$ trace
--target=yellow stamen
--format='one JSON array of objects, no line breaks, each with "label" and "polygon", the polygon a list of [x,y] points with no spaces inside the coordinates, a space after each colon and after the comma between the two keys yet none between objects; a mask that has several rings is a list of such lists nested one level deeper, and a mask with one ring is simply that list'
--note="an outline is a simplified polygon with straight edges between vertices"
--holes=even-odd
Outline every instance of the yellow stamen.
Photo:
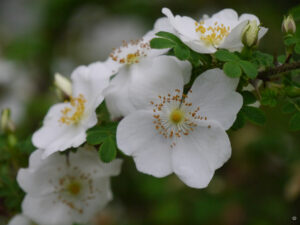
[{"label": "yellow stamen", "polygon": [[223,39],[229,35],[230,31],[230,27],[225,27],[224,24],[222,24],[218,25],[218,22],[215,22],[213,26],[206,27],[204,26],[204,22],[203,21],[199,23],[197,21],[195,24],[196,28],[196,32],[200,32],[201,36],[200,39],[209,45],[219,45]]},{"label": "yellow stamen", "polygon": [[[64,124],[70,125],[71,124],[75,124],[79,122],[81,120],[85,110],[85,106],[86,100],[82,94],[80,94],[78,98],[71,97],[70,103],[71,107],[66,107],[61,111],[62,115],[59,121]],[[72,108],[76,110],[75,111],[72,115],[68,115],[72,112]]]}]

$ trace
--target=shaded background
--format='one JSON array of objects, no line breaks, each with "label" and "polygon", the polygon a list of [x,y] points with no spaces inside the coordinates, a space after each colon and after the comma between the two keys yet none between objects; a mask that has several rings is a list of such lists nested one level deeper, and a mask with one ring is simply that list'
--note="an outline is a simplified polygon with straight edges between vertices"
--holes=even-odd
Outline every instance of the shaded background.
[{"label": "shaded background", "polygon": [[[15,175],[19,167],[27,166],[27,157],[33,149],[29,142],[30,136],[39,126],[50,105],[58,101],[53,84],[53,75],[56,71],[67,76],[79,65],[106,59],[113,47],[118,47],[122,40],[138,39],[152,27],[155,20],[162,16],[161,7],[169,7],[174,13],[200,18],[203,13],[211,14],[227,7],[234,8],[239,13],[252,13],[258,16],[264,26],[269,28],[269,32],[261,42],[260,49],[269,53],[279,55],[284,53],[281,31],[281,22],[284,14],[299,2],[295,0],[276,1],[272,0],[249,1],[233,0],[103,0],[0,0],[0,109],[11,106],[14,120],[18,126],[19,150],[7,153],[1,146],[0,136],[0,224],[6,224],[7,219],[20,211],[20,204],[23,194],[15,182]],[[218,171],[207,189],[199,190],[193,189],[186,186],[173,175],[161,180],[138,172],[131,158],[126,157],[121,176],[113,179],[114,200],[95,220],[94,224],[109,225],[152,225],[156,224],[163,225],[243,225],[279,225],[300,224],[300,132],[288,132],[288,115],[282,114],[280,105],[276,108],[263,108],[267,114],[268,121],[264,127],[248,125],[236,132],[230,132],[233,149],[233,157]]]}]

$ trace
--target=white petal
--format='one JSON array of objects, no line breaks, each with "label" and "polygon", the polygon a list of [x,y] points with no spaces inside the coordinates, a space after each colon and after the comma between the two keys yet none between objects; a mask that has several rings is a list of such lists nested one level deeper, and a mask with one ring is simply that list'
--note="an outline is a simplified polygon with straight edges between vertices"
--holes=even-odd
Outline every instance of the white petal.
[{"label": "white petal", "polygon": [[[202,123],[190,134],[181,138],[172,150],[172,159],[173,169],[180,179],[189,186],[196,188],[203,188],[207,186],[213,175],[215,170],[223,165],[229,158],[231,154],[231,149],[230,142],[226,133],[221,126],[216,123],[211,121]],[[208,128],[208,123],[212,127]]]},{"label": "white petal", "polygon": [[220,24],[224,24],[225,27],[229,26],[231,29],[237,25],[238,21],[238,14],[232,9],[226,9],[219,11],[220,12],[214,14],[210,17],[207,17],[205,14],[203,19],[207,27],[208,26],[214,26],[214,23],[217,22]]},{"label": "white petal", "polygon": [[235,91],[239,81],[239,79],[235,79],[227,77],[222,70],[218,69],[212,69],[208,70],[199,76],[195,81],[192,87],[192,93],[190,93],[188,99],[193,103],[194,107],[200,106],[200,115],[204,117],[205,116],[210,120],[216,120],[222,125],[225,130],[229,129],[235,120],[236,116],[243,104],[243,99],[241,95]]},{"label": "white petal", "polygon": [[168,19],[169,18],[162,17],[164,18],[161,18],[157,19],[154,25],[154,31],[158,32],[160,31],[164,31],[175,34],[175,31],[171,25]]},{"label": "white petal", "polygon": [[192,66],[190,62],[189,61],[185,61],[179,60],[175,57],[174,58],[179,65],[182,71],[183,81],[184,79],[184,84],[185,84],[189,83],[191,75],[192,70]]},{"label": "white petal", "polygon": [[68,213],[68,209],[67,205],[62,203],[59,201],[57,201],[57,196],[54,194],[50,195],[47,195],[43,197],[35,198],[28,195],[26,195],[23,201],[22,206],[23,213],[27,216],[35,221],[39,224],[56,225],[60,224],[67,225],[72,225],[74,221]]},{"label": "white petal", "polygon": [[256,16],[252,14],[249,14],[245,13],[247,14],[242,14],[239,18],[239,22],[245,21],[248,20],[246,21],[251,21],[256,20],[258,25],[260,24],[260,22],[258,18],[257,16],[256,18]]},{"label": "white petal", "polygon": [[117,119],[124,116],[128,115],[130,112],[135,111],[135,107],[134,106],[130,100],[128,94],[130,86],[131,76],[131,67],[126,66],[121,68],[119,72],[112,80],[110,84],[104,91],[106,106],[110,114],[112,119]]},{"label": "white petal", "polygon": [[184,82],[183,78],[186,72],[178,63],[173,57],[167,56],[160,56],[150,60],[145,60],[139,64],[135,66],[132,72],[132,77],[130,86],[129,91],[129,97],[134,105],[138,109],[143,109],[148,107],[152,107],[150,101],[158,99],[158,95],[165,96],[169,93],[172,94],[177,89],[182,90]]},{"label": "white petal", "polygon": [[141,172],[152,175],[157,177],[161,177],[166,176],[172,172],[171,163],[171,153],[169,145],[164,137],[157,132],[153,123],[153,115],[151,111],[139,110],[129,115],[122,120],[119,124],[117,130],[117,142],[119,149],[127,155],[132,155],[136,164],[137,169]]},{"label": "white petal", "polygon": [[75,152],[71,153],[70,152],[69,157],[71,166],[78,166],[83,171],[87,173],[94,173],[95,171],[96,166],[94,165],[97,165],[97,173],[99,172],[101,177],[102,176],[116,176],[120,174],[122,161],[121,159],[116,159],[109,163],[103,163],[100,159],[98,153],[94,147],[90,146],[85,146],[80,148]]},{"label": "white petal", "polygon": [[220,11],[219,12],[212,15],[211,18],[213,18],[223,23],[229,21],[237,21],[238,19],[238,15],[236,11],[232,9],[227,8],[229,9],[224,9]]},{"label": "white petal", "polygon": [[196,29],[195,24],[197,22],[193,19],[189,17],[184,16],[182,17],[178,15],[177,15],[174,17],[171,11],[167,8],[163,8],[162,11],[163,14],[167,16],[170,22],[170,23],[176,31],[180,34],[192,39],[197,39],[198,37],[197,32],[196,34]]},{"label": "white petal", "polygon": [[268,32],[268,28],[262,27],[261,26],[258,34],[258,40],[259,40]]},{"label": "white petal", "polygon": [[216,48],[212,45],[206,45],[202,40],[201,42],[200,38],[196,39],[197,40],[189,38],[182,35],[179,35],[180,38],[183,42],[184,43],[193,50],[199,53],[208,54],[210,54],[216,52]]},{"label": "white petal", "polygon": [[7,224],[10,225],[33,225],[33,223],[30,219],[25,216],[21,214],[19,214],[15,216],[10,220],[11,221]]},{"label": "white petal", "polygon": [[222,48],[227,49],[231,51],[240,51],[243,47],[242,41],[241,40],[243,31],[248,22],[248,20],[245,21],[241,22],[237,25],[237,26],[233,28],[227,37],[225,38],[223,43],[218,46],[218,48]]},{"label": "white petal", "polygon": [[90,66],[81,66],[74,70],[71,76],[73,83],[73,88],[72,92],[74,97],[78,97],[79,94],[83,94],[87,101],[86,108],[96,109],[101,102],[102,102],[104,98],[102,93],[104,89],[108,86],[109,82],[109,77],[113,74],[111,70],[103,63],[98,62],[88,65]]}]

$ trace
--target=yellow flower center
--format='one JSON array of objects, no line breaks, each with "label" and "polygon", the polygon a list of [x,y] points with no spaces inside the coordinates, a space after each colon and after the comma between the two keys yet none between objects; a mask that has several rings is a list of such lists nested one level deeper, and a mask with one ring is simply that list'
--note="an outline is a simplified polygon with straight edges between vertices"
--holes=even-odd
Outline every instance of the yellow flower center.
[{"label": "yellow flower center", "polygon": [[177,124],[183,121],[185,117],[185,113],[180,109],[174,109],[170,114],[169,118],[172,123]]},{"label": "yellow flower center", "polygon": [[71,124],[77,124],[81,119],[83,115],[85,110],[85,106],[86,100],[82,94],[80,94],[77,98],[71,97],[70,101],[71,107],[66,107],[62,110],[61,111],[62,115],[59,121],[64,124],[70,125]]},{"label": "yellow flower center", "polygon": [[199,22],[201,23],[195,22],[196,29],[195,30],[201,34],[200,39],[206,43],[208,45],[213,45],[215,46],[220,44],[223,39],[229,35],[230,31],[230,27],[225,27],[224,24],[222,24],[218,25],[218,22],[215,22],[213,26],[205,27],[204,25],[204,21]]},{"label": "yellow flower center", "polygon": [[75,181],[71,181],[67,186],[67,190],[71,195],[75,195],[74,196],[79,194],[81,190],[81,184],[79,182]]}]

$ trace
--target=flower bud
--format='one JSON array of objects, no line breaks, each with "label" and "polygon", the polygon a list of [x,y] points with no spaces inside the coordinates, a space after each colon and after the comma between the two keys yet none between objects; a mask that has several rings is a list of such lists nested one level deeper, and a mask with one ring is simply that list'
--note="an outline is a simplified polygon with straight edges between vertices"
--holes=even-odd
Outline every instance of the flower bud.
[{"label": "flower bud", "polygon": [[70,81],[70,80],[58,73],[55,74],[55,79],[54,83],[57,88],[62,91],[65,95],[70,96],[72,95],[72,85]]},{"label": "flower bud", "polygon": [[1,121],[0,119],[1,131],[4,132],[13,132],[15,131],[15,127],[11,119],[11,114],[10,109],[6,108],[8,109],[4,109],[1,114]]},{"label": "flower bud", "polygon": [[244,29],[242,35],[242,43],[246,46],[251,48],[252,47],[257,44],[258,38],[258,33],[260,28],[259,27],[256,20],[253,20],[249,22]]},{"label": "flower bud", "polygon": [[285,33],[294,34],[296,31],[296,25],[294,20],[292,16],[293,15],[288,15],[288,17],[284,17],[284,19],[282,23],[282,32]]}]

